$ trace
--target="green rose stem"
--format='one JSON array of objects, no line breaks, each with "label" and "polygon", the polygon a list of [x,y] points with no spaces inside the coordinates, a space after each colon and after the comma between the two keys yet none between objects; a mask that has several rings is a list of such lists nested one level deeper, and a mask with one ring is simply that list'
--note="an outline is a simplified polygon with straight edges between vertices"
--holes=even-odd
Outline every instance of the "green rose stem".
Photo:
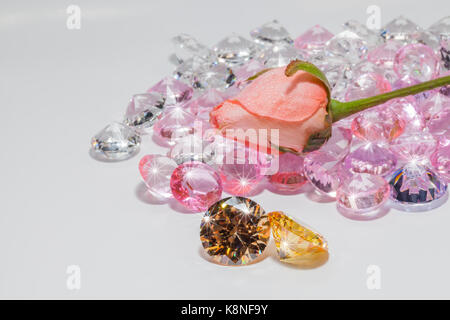
[{"label": "green rose stem", "polygon": [[450,75],[445,77],[439,78],[408,87],[367,98],[346,102],[340,102],[336,100],[332,100],[329,106],[332,116],[332,121],[335,122],[366,109],[382,104],[392,99],[403,97],[416,94],[450,84]]}]

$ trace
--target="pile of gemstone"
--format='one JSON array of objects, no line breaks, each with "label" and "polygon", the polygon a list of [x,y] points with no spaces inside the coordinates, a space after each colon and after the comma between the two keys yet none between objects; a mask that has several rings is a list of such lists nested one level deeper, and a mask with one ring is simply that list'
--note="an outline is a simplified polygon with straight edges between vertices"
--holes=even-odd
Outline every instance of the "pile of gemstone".
[{"label": "pile of gemstone", "polygon": [[[250,39],[233,33],[210,48],[185,33],[173,38],[175,52],[171,59],[175,65],[173,75],[163,79],[144,93],[133,95],[127,107],[124,121],[110,124],[92,139],[92,153],[97,160],[116,161],[127,159],[138,153],[142,139],[151,140],[169,149],[166,155],[148,154],[140,160],[139,169],[149,192],[155,197],[166,199],[174,198],[192,212],[203,212],[222,198],[222,192],[237,196],[252,196],[266,188],[272,192],[292,194],[301,193],[308,182],[317,193],[336,200],[338,211],[348,218],[364,220],[380,217],[386,213],[389,206],[406,211],[426,211],[441,205],[447,198],[447,184],[450,180],[450,92],[448,86],[413,96],[396,99],[333,124],[332,137],[322,148],[303,157],[288,153],[273,156],[250,149],[236,142],[227,141],[209,124],[209,112],[225,100],[233,97],[250,83],[247,79],[264,69],[284,66],[296,59],[310,61],[325,73],[332,87],[332,98],[342,101],[350,101],[383,93],[450,74],[450,17],[445,17],[425,30],[404,17],[398,17],[379,30],[371,30],[357,21],[349,21],[343,25],[343,31],[334,34],[317,24],[295,39],[276,21],[269,22],[250,32]],[[275,160],[279,162],[277,173],[267,170]],[[223,161],[225,157],[234,161]]]}]

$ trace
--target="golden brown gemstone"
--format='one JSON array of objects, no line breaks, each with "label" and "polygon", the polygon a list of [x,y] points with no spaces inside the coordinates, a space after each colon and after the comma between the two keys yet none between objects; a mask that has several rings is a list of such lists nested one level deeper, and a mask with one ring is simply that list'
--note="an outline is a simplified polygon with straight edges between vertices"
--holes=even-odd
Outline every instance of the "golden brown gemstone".
[{"label": "golden brown gemstone", "polygon": [[272,212],[268,214],[272,230],[272,234],[274,238],[278,253],[281,261],[307,268],[311,268],[319,266],[326,262],[328,258],[328,250],[327,243],[322,236],[299,224],[292,219],[281,212]]},{"label": "golden brown gemstone", "polygon": [[230,197],[221,200],[211,206],[205,214],[202,220],[200,230],[200,237],[203,246],[214,262],[226,265],[244,265],[253,261],[261,255],[266,247],[270,237],[270,224],[267,216],[262,208],[255,202],[247,198],[241,197]]}]

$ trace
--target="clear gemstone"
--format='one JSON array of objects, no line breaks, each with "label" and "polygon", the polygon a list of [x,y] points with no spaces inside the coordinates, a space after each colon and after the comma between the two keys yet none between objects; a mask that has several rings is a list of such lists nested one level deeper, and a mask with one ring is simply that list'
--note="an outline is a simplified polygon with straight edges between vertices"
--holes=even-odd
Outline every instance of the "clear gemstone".
[{"label": "clear gemstone", "polygon": [[302,58],[300,54],[294,46],[288,45],[282,46],[275,46],[268,49],[262,52],[258,57],[259,60],[263,61],[265,68],[273,68],[285,66],[294,60]]},{"label": "clear gemstone", "polygon": [[313,52],[316,50],[322,49],[325,45],[327,41],[333,37],[332,33],[320,25],[316,25],[311,28],[295,39],[295,47],[300,50],[304,50],[308,52]]},{"label": "clear gemstone", "polygon": [[182,33],[172,38],[172,42],[174,46],[175,50],[175,54],[179,62],[180,63],[194,56],[197,56],[209,61],[213,61],[214,57],[212,50],[211,50],[201,43],[196,39],[190,35]]},{"label": "clear gemstone", "polygon": [[346,158],[344,162],[344,168],[357,173],[366,173],[376,175],[387,175],[396,167],[397,160],[394,154],[388,149],[374,143],[369,142],[352,151]]},{"label": "clear gemstone", "polygon": [[128,105],[124,121],[126,125],[132,126],[138,129],[143,129],[151,127],[154,123],[163,110],[164,104],[164,99],[161,94],[154,92],[150,92],[152,93],[137,94],[132,97]]},{"label": "clear gemstone", "polygon": [[374,73],[363,73],[356,76],[348,88],[346,94],[346,101],[350,101],[355,100],[366,98],[377,95],[383,93],[391,91],[391,86],[389,82],[381,75]]},{"label": "clear gemstone", "polygon": [[183,102],[187,101],[191,98],[193,93],[193,89],[184,83],[180,81],[170,77],[166,77],[151,88],[146,91],[149,92],[155,92],[159,93],[164,97],[166,105],[172,105]]},{"label": "clear gemstone", "polygon": [[250,199],[239,197],[230,197],[221,200],[210,207],[203,217],[200,228],[200,239],[205,250],[211,257],[213,262],[225,265],[245,265],[255,261],[264,251],[270,239],[270,224],[267,216],[262,208],[256,203]]},{"label": "clear gemstone", "polygon": [[101,160],[114,161],[118,161],[127,159],[133,156],[139,151],[141,140],[139,133],[133,128],[121,123],[113,123],[108,125],[92,138],[91,145],[94,157]]},{"label": "clear gemstone", "polygon": [[298,156],[294,154],[290,153],[279,154],[279,168],[278,172],[270,176],[269,179],[270,184],[273,190],[281,192],[295,192],[301,189],[301,187],[308,181],[304,175],[303,170],[303,164],[304,160],[302,156]]},{"label": "clear gemstone", "polygon": [[192,134],[194,135],[189,135],[178,140],[176,144],[171,148],[168,155],[172,159],[178,164],[193,161],[208,163],[212,161],[213,155],[211,149],[207,148],[208,142],[204,140],[198,134]]},{"label": "clear gemstone", "polygon": [[234,34],[225,38],[215,45],[213,49],[215,52],[220,62],[224,63],[231,66],[237,65],[241,65],[248,60],[253,58],[256,52],[256,49],[254,43],[238,35]]},{"label": "clear gemstone", "polygon": [[198,120],[196,122],[196,117],[184,108],[180,106],[175,106],[165,110],[159,120],[155,123],[153,127],[154,131],[154,135],[157,135],[161,140],[166,142],[169,145],[174,145],[178,139],[183,137],[194,133],[196,128],[200,123]]},{"label": "clear gemstone", "polygon": [[437,171],[438,173],[447,183],[450,182],[450,144],[446,144],[448,145],[440,145],[436,151],[432,154],[431,158],[431,162],[434,167]]},{"label": "clear gemstone", "polygon": [[331,55],[340,57],[344,58],[353,64],[357,63],[366,56],[368,49],[366,41],[360,37],[355,33],[351,31],[345,30],[335,36],[327,42],[326,48]]},{"label": "clear gemstone", "polygon": [[150,193],[158,198],[163,199],[168,199],[172,197],[172,194],[170,186],[170,179],[173,172],[176,169],[177,165],[174,160],[164,156],[160,155],[145,155],[140,161],[139,166],[139,170],[142,177]]},{"label": "clear gemstone", "polygon": [[392,151],[405,161],[419,163],[427,163],[430,155],[435,151],[437,146],[437,142],[431,134],[424,132],[412,134],[407,134],[403,135],[397,139],[392,143],[390,147]]},{"label": "clear gemstone", "polygon": [[422,82],[430,80],[436,77],[439,73],[439,59],[431,48],[422,44],[409,44],[400,49],[397,53],[394,62],[394,70],[402,81],[408,84],[415,84],[418,82]]},{"label": "clear gemstone", "polygon": [[[414,164],[408,164],[394,173],[390,183],[392,187],[391,197],[395,202],[405,205],[403,206],[397,206],[398,209],[409,211],[420,210],[421,206],[414,208],[415,206],[426,203],[434,202],[445,196],[447,187],[445,183],[441,182],[440,179],[430,168]],[[438,201],[437,204],[441,204]]]},{"label": "clear gemstone", "polygon": [[340,182],[340,175],[342,168],[340,159],[328,153],[327,153],[320,150],[313,152],[307,154],[304,160],[304,173],[307,178],[315,188],[319,192],[331,197],[336,197],[336,191]]},{"label": "clear gemstone", "polygon": [[293,41],[287,31],[277,20],[273,20],[273,21],[266,23],[250,32],[250,35],[256,43],[264,45],[268,45],[270,46],[276,44],[292,44]]},{"label": "clear gemstone", "polygon": [[434,34],[428,31],[422,31],[413,36],[413,43],[420,43],[425,45],[431,48],[435,51],[439,51],[440,47],[440,38]]},{"label": "clear gemstone", "polygon": [[391,141],[395,139],[403,133],[405,122],[400,118],[396,112],[388,108],[384,108],[380,107],[368,110],[361,113],[352,121],[352,132],[358,137],[364,140],[375,142],[380,142]]},{"label": "clear gemstone", "polygon": [[390,190],[389,184],[382,177],[365,173],[359,173],[353,175],[344,181],[337,191],[337,207],[340,212],[347,217],[358,220],[371,219],[379,217],[379,215],[383,214],[382,211],[377,211],[380,207],[384,205],[389,198]]},{"label": "clear gemstone", "polygon": [[355,20],[350,20],[343,24],[344,29],[351,31],[367,41],[369,47],[374,47],[381,43],[382,41],[382,37],[378,34],[371,30],[365,25]]},{"label": "clear gemstone", "polygon": [[410,20],[402,16],[399,16],[385,25],[382,29],[382,34],[381,32],[382,37],[387,40],[391,39],[408,42],[414,34],[420,31],[420,27]]},{"label": "clear gemstone", "polygon": [[446,16],[435,23],[431,26],[429,27],[428,31],[429,31],[442,38],[445,39],[450,37],[450,16]]},{"label": "clear gemstone", "polygon": [[171,177],[170,185],[174,198],[180,202],[184,206],[190,210],[200,212],[207,210],[209,207],[220,199],[222,192],[222,184],[219,176],[213,168],[201,162],[188,162],[180,165],[175,169]]}]

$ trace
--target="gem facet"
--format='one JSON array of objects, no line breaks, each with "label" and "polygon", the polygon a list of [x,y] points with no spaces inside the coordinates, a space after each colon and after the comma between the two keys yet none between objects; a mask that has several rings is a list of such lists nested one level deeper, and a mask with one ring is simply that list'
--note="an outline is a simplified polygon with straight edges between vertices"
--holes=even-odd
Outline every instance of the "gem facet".
[{"label": "gem facet", "polygon": [[388,23],[383,27],[381,35],[387,40],[392,39],[399,41],[409,41],[413,35],[417,33],[421,29],[415,23],[408,19],[402,16],[399,16]]},{"label": "gem facet", "polygon": [[398,50],[394,62],[394,69],[400,79],[407,84],[413,84],[430,80],[436,77],[439,72],[439,60],[433,50],[427,46],[422,44],[410,44]]},{"label": "gem facet", "polygon": [[366,173],[376,175],[385,175],[390,173],[395,167],[397,160],[394,154],[389,149],[381,147],[375,143],[370,142],[365,144],[353,151],[345,158],[344,165],[345,168],[351,170],[356,173]]},{"label": "gem facet", "polygon": [[255,261],[264,251],[268,243],[270,236],[270,224],[267,216],[262,208],[256,203],[250,199],[239,197],[230,197],[221,200],[211,206],[205,214],[202,220],[200,228],[200,238],[203,246],[207,254],[209,254],[214,262],[225,265],[245,265]]},{"label": "gem facet", "polygon": [[287,216],[282,212],[272,212],[268,214],[273,236],[276,246],[280,261],[297,265],[297,266],[310,268],[319,266],[328,260],[328,246],[326,241],[323,236],[296,222],[292,218]]},{"label": "gem facet", "polygon": [[220,199],[222,192],[222,184],[219,176],[213,168],[203,163],[193,161],[195,162],[187,162],[180,165],[175,169],[171,177],[170,186],[174,197],[184,206],[190,210],[200,212],[207,210],[207,208]]},{"label": "gem facet", "polygon": [[164,105],[164,100],[161,94],[154,92],[151,93],[137,94],[132,97],[129,103],[125,116],[125,123],[138,129],[143,129],[151,127],[156,120],[158,116],[162,113]]},{"label": "gem facet", "polygon": [[333,34],[329,31],[323,27],[319,25],[315,25],[315,26],[309,29],[297,38],[296,38],[294,43],[296,48],[302,50],[312,51],[323,48],[326,42],[332,38]]},{"label": "gem facet", "polygon": [[174,160],[164,156],[160,155],[145,155],[140,161],[139,166],[139,170],[142,177],[146,185],[149,192],[158,198],[167,199],[171,198],[172,194],[170,186],[170,179],[173,172],[176,169],[177,165]]},{"label": "gem facet", "polygon": [[174,160],[177,164],[181,164],[186,162],[193,161],[203,162],[209,164],[213,157],[212,150],[209,148],[207,148],[208,142],[201,139],[201,137],[196,134],[192,134],[194,135],[189,135],[178,140],[176,144],[171,148],[168,154],[170,158]]},{"label": "gem facet", "polygon": [[391,86],[389,82],[381,75],[374,73],[364,73],[355,78],[351,83],[345,95],[346,101],[350,101],[365,98],[387,92],[391,91]]},{"label": "gem facet", "polygon": [[403,135],[393,142],[390,147],[392,151],[404,160],[410,162],[423,163],[427,163],[430,155],[435,151],[437,146],[437,141],[431,134],[424,132],[417,133],[408,135]]},{"label": "gem facet", "polygon": [[138,132],[134,129],[124,124],[115,122],[107,126],[92,138],[91,145],[94,156],[101,160],[112,161],[119,161],[127,159],[136,154],[139,150],[141,138]]},{"label": "gem facet", "polygon": [[230,66],[241,65],[248,60],[254,57],[256,50],[254,43],[238,35],[234,34],[225,38],[215,45],[213,49],[218,57],[219,62],[224,63]]},{"label": "gem facet", "polygon": [[329,153],[319,150],[307,154],[304,160],[304,172],[306,177],[317,190],[321,193],[331,197],[335,197],[337,188],[340,182],[339,172],[341,169],[341,159],[336,157]]},{"label": "gem facet", "polygon": [[389,199],[390,189],[388,182],[381,177],[365,173],[357,173],[344,180],[340,187],[338,188],[336,197],[337,201],[337,207],[340,212],[348,218],[360,220],[373,219],[379,217],[378,214],[382,215],[382,211],[376,211]]},{"label": "gem facet", "polygon": [[268,45],[270,46],[276,44],[292,44],[293,42],[287,30],[276,20],[263,24],[262,26],[255,29],[250,32],[251,37],[253,38],[256,43],[264,45]]},{"label": "gem facet", "polygon": [[303,157],[295,155],[291,153],[285,153],[279,155],[279,167],[278,172],[274,174],[269,177],[269,181],[271,185],[276,191],[287,192],[296,192],[308,181],[304,175],[303,170]]},{"label": "gem facet", "polygon": [[366,56],[368,49],[366,41],[353,32],[348,30],[345,30],[335,36],[327,42],[326,49],[331,55],[345,58],[347,60],[351,63],[355,63],[359,62],[362,58]]}]

